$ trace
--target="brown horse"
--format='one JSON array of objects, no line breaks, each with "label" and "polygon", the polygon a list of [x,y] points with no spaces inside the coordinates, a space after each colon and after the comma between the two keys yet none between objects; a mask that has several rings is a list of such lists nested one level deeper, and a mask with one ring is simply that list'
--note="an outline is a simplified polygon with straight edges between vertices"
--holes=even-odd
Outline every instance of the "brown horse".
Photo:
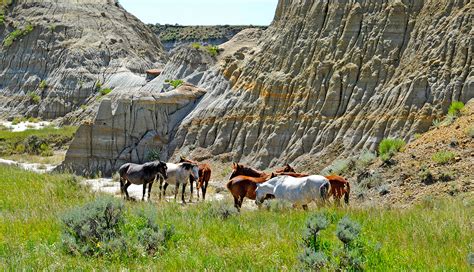
[{"label": "brown horse", "polygon": [[253,168],[237,163],[233,162],[232,166],[232,170],[233,170],[229,179],[230,180],[235,177],[241,175],[252,177],[270,177],[270,174],[268,174],[262,171],[257,170]]},{"label": "brown horse", "polygon": [[275,169],[275,173],[277,174],[286,173],[296,173],[295,169],[288,164],[284,165],[283,167]]},{"label": "brown horse", "polygon": [[209,181],[211,177],[211,169],[209,164],[203,163],[198,163],[194,161],[187,159],[186,158],[181,156],[180,159],[180,163],[185,162],[196,164],[198,164],[199,170],[199,178],[197,182],[197,191],[198,201],[199,199],[199,189],[203,190],[202,191],[203,200],[205,200],[206,193]]},{"label": "brown horse", "polygon": [[246,196],[250,199],[255,200],[256,195],[255,193],[256,187],[257,189],[256,183],[261,183],[266,181],[271,178],[271,174],[266,173],[244,165],[233,162],[232,167],[232,171],[229,182],[227,184],[227,188],[231,193],[234,199],[234,205],[239,211],[241,207],[244,199]]},{"label": "brown horse", "polygon": [[262,183],[270,179],[267,176],[263,177],[252,177],[240,175],[233,178],[227,183],[226,187],[231,193],[234,199],[234,205],[239,211],[241,207],[244,199],[246,197],[252,200],[256,200],[256,195],[257,183]]},{"label": "brown horse", "polygon": [[329,195],[332,196],[335,201],[339,206],[340,204],[340,200],[344,194],[344,203],[349,204],[350,185],[348,181],[342,177],[337,175],[329,175],[331,176],[326,176],[330,183],[330,187]]},{"label": "brown horse", "polygon": [[[344,195],[344,203],[349,204],[350,185],[348,181],[342,177],[337,175],[330,175],[325,177],[330,181],[330,186],[329,195],[333,197],[334,200],[339,206],[341,197]],[[295,169],[288,164],[282,169],[289,171],[280,172],[276,172],[276,175],[286,175],[294,177],[303,177],[308,176],[308,174],[300,173],[296,173]],[[277,171],[279,170],[281,169],[277,169]]]}]

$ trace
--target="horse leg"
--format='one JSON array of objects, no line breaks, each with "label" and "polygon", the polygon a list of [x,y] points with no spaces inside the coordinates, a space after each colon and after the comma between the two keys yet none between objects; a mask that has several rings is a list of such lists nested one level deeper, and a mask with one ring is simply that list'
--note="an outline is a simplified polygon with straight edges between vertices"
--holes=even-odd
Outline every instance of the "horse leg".
[{"label": "horse leg", "polygon": [[182,204],[186,204],[185,199],[185,194],[186,184],[183,184],[182,187]]},{"label": "horse leg", "polygon": [[305,204],[303,205],[302,206],[303,210],[307,211],[308,210],[308,206],[309,205]]},{"label": "horse leg", "polygon": [[163,189],[162,185],[163,181],[161,177],[159,177],[159,200],[163,199],[162,198],[162,189]]},{"label": "horse leg", "polygon": [[[194,182],[190,181],[190,197],[189,202],[192,202],[193,192],[193,183]],[[185,185],[183,188],[183,193],[184,191]]]},{"label": "horse leg", "polygon": [[150,201],[151,193],[152,186],[153,182],[151,182],[149,183],[148,192],[148,201]]},{"label": "horse leg", "polygon": [[144,181],[143,186],[142,202],[143,201],[145,200],[146,187],[147,185]]},{"label": "horse leg", "polygon": [[163,198],[166,200],[165,196],[167,187],[168,187],[168,183],[165,182],[164,186],[163,187]]},{"label": "horse leg", "polygon": [[128,200],[130,199],[128,192],[128,187],[132,184],[127,180],[125,185],[124,186],[124,190],[126,197],[127,201]]},{"label": "horse leg", "polygon": [[175,188],[175,194],[174,199],[176,203],[176,201],[178,192],[180,184],[178,183],[176,183]]},{"label": "horse leg", "polygon": [[120,186],[121,194],[124,195],[124,185],[125,183],[123,177],[120,177]]},{"label": "horse leg", "polygon": [[208,182],[206,181],[201,188],[202,192],[203,200],[205,200],[206,191],[207,191]]}]

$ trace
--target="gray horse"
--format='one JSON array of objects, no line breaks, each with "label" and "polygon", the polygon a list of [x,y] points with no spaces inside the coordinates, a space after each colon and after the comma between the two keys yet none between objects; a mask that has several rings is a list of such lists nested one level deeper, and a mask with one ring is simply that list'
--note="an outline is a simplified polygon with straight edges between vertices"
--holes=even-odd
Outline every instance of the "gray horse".
[{"label": "gray horse", "polygon": [[118,171],[120,176],[121,192],[126,195],[126,198],[129,199],[129,195],[127,189],[131,184],[139,185],[143,184],[143,192],[142,201],[145,198],[146,186],[148,183],[148,199],[150,199],[152,184],[159,174],[165,179],[167,179],[167,167],[166,163],[159,161],[153,161],[141,165],[132,163],[127,163],[121,166]]}]

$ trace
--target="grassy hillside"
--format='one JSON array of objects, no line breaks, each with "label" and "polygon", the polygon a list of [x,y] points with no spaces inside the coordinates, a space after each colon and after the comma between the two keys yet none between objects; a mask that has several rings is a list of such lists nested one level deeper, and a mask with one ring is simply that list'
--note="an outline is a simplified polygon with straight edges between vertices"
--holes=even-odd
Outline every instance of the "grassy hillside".
[{"label": "grassy hillside", "polygon": [[[225,220],[215,214],[217,203],[202,203],[184,207],[174,203],[153,203],[158,207],[157,222],[174,226],[175,233],[166,249],[159,255],[136,258],[90,257],[73,256],[66,253],[61,246],[61,222],[59,217],[71,208],[94,199],[95,195],[88,193],[86,189],[78,186],[74,177],[69,175],[40,175],[9,167],[0,166],[0,270],[42,269],[50,270],[79,269],[117,270],[122,267],[137,270],[219,270],[276,270],[286,269],[295,270],[299,264],[297,256],[302,252],[301,239],[308,217],[319,212],[337,220],[346,215],[361,224],[363,239],[374,246],[367,253],[366,267],[370,270],[442,270],[469,271],[467,256],[472,242],[470,220],[474,210],[473,199],[432,200],[406,210],[364,209],[351,208],[339,209],[330,207],[319,210],[313,207],[310,212],[295,210],[270,211],[266,210],[253,211],[245,210],[239,215],[231,215]],[[321,234],[334,247],[343,246],[334,236],[334,228],[330,227]],[[138,209],[151,204],[130,202],[125,204],[128,209]]]}]

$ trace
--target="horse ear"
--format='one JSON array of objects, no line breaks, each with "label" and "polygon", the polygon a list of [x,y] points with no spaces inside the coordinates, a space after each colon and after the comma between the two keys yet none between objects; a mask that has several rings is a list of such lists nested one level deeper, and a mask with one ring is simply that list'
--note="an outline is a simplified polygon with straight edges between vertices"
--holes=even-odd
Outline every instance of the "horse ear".
[{"label": "horse ear", "polygon": [[232,164],[232,168],[235,169],[237,168],[237,165],[234,161]]}]

